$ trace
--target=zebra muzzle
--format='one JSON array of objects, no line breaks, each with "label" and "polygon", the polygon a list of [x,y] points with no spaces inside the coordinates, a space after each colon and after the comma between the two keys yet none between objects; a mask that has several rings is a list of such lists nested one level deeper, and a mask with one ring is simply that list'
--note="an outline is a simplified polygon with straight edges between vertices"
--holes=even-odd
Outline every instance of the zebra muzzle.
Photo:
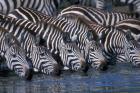
[{"label": "zebra muzzle", "polygon": [[81,68],[84,73],[86,73],[88,71],[89,67],[88,63],[84,62],[86,61],[81,60]]},{"label": "zebra muzzle", "polygon": [[96,68],[102,71],[106,71],[108,68],[108,66],[107,61],[100,61],[100,64],[98,68]]},{"label": "zebra muzzle", "polygon": [[60,65],[56,64],[54,64],[54,68],[53,75],[56,76],[60,76],[61,72],[61,68]]}]

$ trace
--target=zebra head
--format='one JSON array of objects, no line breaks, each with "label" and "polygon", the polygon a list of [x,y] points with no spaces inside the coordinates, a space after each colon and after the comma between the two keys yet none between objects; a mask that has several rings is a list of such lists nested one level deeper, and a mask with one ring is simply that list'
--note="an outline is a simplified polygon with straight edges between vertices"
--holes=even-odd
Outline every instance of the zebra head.
[{"label": "zebra head", "polygon": [[35,68],[44,73],[47,74],[60,75],[60,69],[58,64],[54,59],[50,53],[47,49],[46,47],[42,46],[41,41],[41,39],[39,35],[36,35],[36,38],[34,38],[33,49],[31,54],[32,56],[31,55],[32,59],[34,68]]},{"label": "zebra head", "polygon": [[93,35],[92,31],[88,31],[87,34],[88,39],[88,43],[86,45],[86,54],[85,52],[86,56],[86,61],[87,59],[88,63],[90,63],[92,67],[100,70],[106,70],[108,68],[107,65],[107,61],[105,57],[103,55],[103,47],[99,41],[99,40],[94,39],[95,37],[96,36],[93,37],[92,33]]},{"label": "zebra head", "polygon": [[80,50],[78,46],[77,46],[75,41],[77,41],[74,39],[77,39],[75,36],[70,38],[69,34],[68,32],[64,32],[63,35],[63,39],[60,45],[59,46],[59,51],[60,49],[59,53],[60,51],[60,56],[63,62],[64,66],[68,67],[71,71],[72,70],[76,71],[81,70],[85,72],[87,72],[88,68],[88,67],[85,61],[84,57],[80,52]]},{"label": "zebra head", "polygon": [[126,34],[126,38],[128,42],[129,43],[125,46],[127,47],[126,55],[129,62],[132,62],[133,65],[137,67],[139,67],[140,65],[140,44],[135,40],[133,36],[132,36],[130,31],[127,31]]},{"label": "zebra head", "polygon": [[26,51],[21,48],[19,42],[15,39],[17,38],[14,38],[11,34],[7,33],[5,35],[5,40],[4,38],[5,44],[5,53],[4,57],[5,57],[8,68],[12,70],[21,77],[25,77],[27,80],[31,80],[32,76],[32,69],[33,69],[32,65],[31,60],[28,60],[30,59],[26,56],[25,52]]}]

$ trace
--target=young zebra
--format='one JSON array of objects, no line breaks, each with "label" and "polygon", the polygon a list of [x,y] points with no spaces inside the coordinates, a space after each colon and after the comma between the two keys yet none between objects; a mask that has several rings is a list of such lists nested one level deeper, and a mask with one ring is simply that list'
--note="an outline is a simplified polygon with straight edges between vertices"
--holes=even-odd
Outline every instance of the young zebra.
[{"label": "young zebra", "polygon": [[139,66],[140,62],[140,57],[139,53],[140,53],[138,44],[137,43],[136,41],[134,45],[132,42],[132,36],[126,33],[119,29],[117,29],[114,27],[105,27],[100,25],[94,24],[96,23],[91,23],[91,27],[94,28],[92,29],[98,33],[98,35],[102,35],[99,37],[101,37],[100,42],[103,44],[104,48],[104,54],[109,61],[114,62],[112,61],[121,62],[126,62],[124,61],[133,62],[131,63],[135,66]]},{"label": "young zebra", "polygon": [[131,31],[131,33],[134,39],[138,42],[140,42],[140,21],[137,19],[125,19],[127,20],[123,20],[117,23],[115,26],[116,27],[120,29],[123,29],[125,32],[130,31]]},{"label": "young zebra", "polygon": [[20,47],[20,44],[15,37],[8,33],[8,31],[1,27],[0,28],[0,55],[1,57],[6,59],[6,61],[5,61],[9,69],[14,71],[15,73],[21,77],[23,77],[27,79],[27,80],[31,80],[32,78],[32,68],[33,70],[31,62],[27,57],[25,53],[25,50],[22,49],[22,47]]},{"label": "young zebra", "polygon": [[[8,22],[3,22],[4,19],[5,21],[5,16],[1,16],[0,18],[1,20],[0,24],[2,25],[0,26],[5,26],[5,27],[7,26],[8,28],[8,25],[5,24],[8,24],[11,20],[11,23],[13,23],[22,27],[23,28],[27,27],[26,28],[30,29],[30,33],[34,33],[40,35],[43,40],[44,38],[45,44],[45,45],[52,54],[57,61],[58,62],[61,64],[60,62],[61,62],[62,59],[62,61],[64,66],[66,66],[72,70],[78,71],[76,70],[82,70],[86,72],[87,70],[87,66],[85,62],[85,58],[84,60],[82,53],[81,55],[79,48],[76,46],[75,42],[76,44],[75,39],[77,38],[71,39],[69,37],[69,33],[62,32],[60,29],[52,25],[45,23],[47,24],[43,24],[39,22],[36,24],[35,24],[32,22],[27,20],[17,19],[9,17],[6,20],[10,21]],[[11,27],[9,26],[9,28],[12,28],[12,25]],[[14,28],[17,29],[19,28]],[[60,57],[61,59],[60,61]]]},{"label": "young zebra", "polygon": [[[81,51],[82,52],[83,52],[85,56],[84,56],[87,62],[88,61],[89,63],[93,63],[95,66],[95,68],[100,69],[105,69],[107,67],[105,58],[104,57],[102,54],[102,48],[101,48],[99,43],[97,42],[97,38],[98,38],[96,34],[96,33],[89,34],[87,36],[87,33],[91,33],[89,30],[88,26],[81,20],[80,19],[73,16],[74,17],[64,17],[60,16],[62,17],[56,17],[58,18],[48,16],[41,13],[37,11],[32,10],[32,9],[20,7],[20,8],[17,9],[12,12],[7,16],[10,16],[16,18],[18,18],[30,20],[37,23],[39,21],[44,21],[44,25],[46,21],[47,23],[52,24],[62,29],[62,31],[66,32],[70,32],[70,36],[72,37],[72,36],[76,35],[78,36],[78,40],[77,44],[79,47]],[[89,40],[88,36],[89,37],[92,37],[92,34],[93,34],[93,36],[94,40]]]},{"label": "young zebra", "polygon": [[122,13],[111,12],[111,13],[100,10],[94,8],[82,6],[72,6],[68,7],[62,10],[60,14],[61,15],[71,14],[79,16],[83,16],[83,18],[88,19],[86,20],[92,21],[105,26],[113,26],[118,22],[125,19],[132,18],[137,18],[138,16],[134,14]]}]

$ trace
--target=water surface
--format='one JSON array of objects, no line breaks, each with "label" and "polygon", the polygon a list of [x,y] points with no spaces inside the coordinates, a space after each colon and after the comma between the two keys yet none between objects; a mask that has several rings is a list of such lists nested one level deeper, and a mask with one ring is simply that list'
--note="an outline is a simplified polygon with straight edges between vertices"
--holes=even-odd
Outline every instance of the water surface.
[{"label": "water surface", "polygon": [[0,77],[0,93],[80,93],[118,93],[140,93],[140,68],[135,68],[133,67],[129,64],[121,64],[114,66],[110,67],[108,71],[103,72],[95,71],[95,69],[90,69],[87,74],[87,75],[81,73],[75,72],[77,73],[63,72],[63,73],[60,77],[46,76],[48,75],[38,74],[34,75],[32,81],[29,82],[22,79],[15,75],[1,76]]}]

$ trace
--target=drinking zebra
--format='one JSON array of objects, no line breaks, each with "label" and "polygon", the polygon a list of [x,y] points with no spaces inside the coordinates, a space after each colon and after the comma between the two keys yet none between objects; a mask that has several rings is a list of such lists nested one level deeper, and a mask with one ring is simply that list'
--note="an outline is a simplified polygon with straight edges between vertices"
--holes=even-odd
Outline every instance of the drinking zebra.
[{"label": "drinking zebra", "polygon": [[[104,47],[104,54],[108,60],[112,61],[121,62],[133,62],[131,63],[135,66],[139,66],[140,61],[140,57],[139,55],[140,51],[139,50],[139,46],[137,42],[133,39],[131,34],[126,33],[120,29],[114,28],[116,27],[110,27],[112,26],[105,27],[100,25],[94,24],[96,23],[91,23],[91,27],[94,28],[92,29],[98,33],[98,35],[101,35],[100,38],[101,36],[100,43],[101,41]],[[131,43],[134,41],[135,41],[135,43]]]},{"label": "drinking zebra", "polygon": [[[18,19],[12,18],[8,17],[10,18],[7,18],[7,20],[9,20],[8,24],[11,20],[11,22],[24,28],[30,29],[30,32],[36,34],[40,35],[43,40],[44,38],[45,44],[45,45],[52,54],[57,61],[58,62],[63,65],[66,66],[72,70],[76,70],[74,71],[80,70],[87,71],[87,66],[85,62],[85,58],[84,60],[82,53],[81,55],[79,48],[76,46],[75,42],[76,43],[75,39],[77,38],[72,39],[69,37],[69,33],[63,32],[58,28],[55,27],[55,26],[48,24],[44,24],[40,23],[34,24],[34,23],[27,20]],[[3,16],[1,16],[0,20],[1,18],[1,20],[5,19],[4,17],[3,19]],[[1,21],[1,26],[3,23],[3,21]],[[61,62],[62,59],[62,63],[59,62]],[[61,60],[60,59],[61,57]]]},{"label": "drinking zebra", "polygon": [[[69,32],[71,36],[71,37],[75,35],[79,36],[78,37],[78,41],[77,44],[79,47],[81,51],[82,52],[83,52],[85,56],[84,56],[86,60],[87,61],[94,64],[95,68],[100,69],[105,69],[107,65],[106,66],[106,61],[103,55],[102,54],[102,48],[101,48],[99,43],[97,42],[97,38],[98,38],[96,34],[97,33],[93,33],[92,34],[89,30],[88,26],[78,18],[74,17],[61,17],[63,16],[55,17],[51,17],[41,13],[37,11],[32,10],[32,9],[20,7],[20,8],[17,9],[12,12],[7,16],[10,16],[16,18],[18,18],[30,20],[37,23],[38,21],[42,22],[43,21],[45,25],[45,21],[46,22],[50,24],[54,25],[60,28],[65,32]],[[94,38],[93,40],[89,40],[88,36],[89,37],[93,37]],[[91,33],[91,34],[86,35],[88,34],[86,33]]]},{"label": "drinking zebra", "polygon": [[5,61],[9,69],[14,71],[15,73],[21,77],[23,77],[27,79],[27,80],[31,80],[32,78],[32,72],[33,66],[32,68],[31,60],[28,60],[30,59],[26,56],[25,52],[20,45],[20,44],[15,37],[10,34],[9,33],[8,31],[1,27],[0,28],[0,56],[3,58],[5,58]]},{"label": "drinking zebra", "polygon": [[138,42],[140,42],[140,21],[137,19],[125,19],[127,20],[123,20],[117,23],[115,26],[116,27],[120,29],[123,29],[125,32],[130,31],[134,39]]}]

